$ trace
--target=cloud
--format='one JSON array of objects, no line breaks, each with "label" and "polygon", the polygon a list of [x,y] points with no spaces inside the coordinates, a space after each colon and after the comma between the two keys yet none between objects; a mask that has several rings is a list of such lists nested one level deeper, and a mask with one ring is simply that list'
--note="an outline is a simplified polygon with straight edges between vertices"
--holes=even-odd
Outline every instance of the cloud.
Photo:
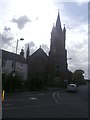
[{"label": "cloud", "polygon": [[11,30],[10,27],[5,26],[4,29],[4,31],[10,31]]},{"label": "cloud", "polygon": [[28,48],[28,44],[30,49],[35,46],[35,43],[32,41],[30,42],[26,44],[25,45],[26,49]]},{"label": "cloud", "polygon": [[1,34],[0,32],[0,36],[2,39],[2,48],[6,46],[4,45],[10,45],[12,43],[10,43],[14,38],[10,27],[5,26],[4,29],[4,30]]},{"label": "cloud", "polygon": [[25,14],[24,16],[22,16],[17,19],[14,18],[13,17],[12,22],[17,24],[17,26],[19,29],[23,29],[25,27],[25,23],[26,25],[29,21],[30,22],[32,21],[30,20],[29,19]]},{"label": "cloud", "polygon": [[26,52],[29,44],[30,55],[34,53],[37,49],[37,48],[36,44],[32,41],[26,44],[25,45],[25,54],[26,56]]},{"label": "cloud", "polygon": [[41,47],[46,53],[48,56],[49,50],[49,46],[48,48],[47,44],[42,44]]},{"label": "cloud", "polygon": [[[25,54],[28,47],[29,44],[30,54],[31,56],[37,49],[37,48],[36,44],[32,41],[26,44],[25,45]],[[49,46],[48,48],[47,44],[42,44],[41,47],[45,52],[48,56],[49,50]]]},{"label": "cloud", "polygon": [[[88,26],[86,22],[82,22],[80,25],[79,22],[78,23],[77,21],[73,23],[73,25],[71,23],[71,25],[69,28],[67,25],[66,34],[66,41],[67,55],[69,59],[69,57],[73,59],[69,60],[68,59],[69,70],[74,71],[79,68],[84,70],[85,72],[85,78],[88,78]],[[72,21],[71,19],[69,22],[72,23]],[[74,25],[75,24],[75,27]]]}]

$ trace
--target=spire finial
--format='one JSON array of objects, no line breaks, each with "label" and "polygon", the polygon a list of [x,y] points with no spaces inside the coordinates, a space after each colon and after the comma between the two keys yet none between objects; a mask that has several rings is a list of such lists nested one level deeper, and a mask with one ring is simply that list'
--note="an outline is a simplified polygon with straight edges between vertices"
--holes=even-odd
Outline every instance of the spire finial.
[{"label": "spire finial", "polygon": [[61,24],[59,11],[58,9],[58,14],[56,22],[56,27],[58,31],[61,31]]},{"label": "spire finial", "polygon": [[40,47],[41,49],[41,44]]},{"label": "spire finial", "polygon": [[58,8],[58,12],[59,14],[59,10]]},{"label": "spire finial", "polygon": [[26,54],[26,58],[28,58],[30,53],[29,47],[29,43],[27,49]]}]

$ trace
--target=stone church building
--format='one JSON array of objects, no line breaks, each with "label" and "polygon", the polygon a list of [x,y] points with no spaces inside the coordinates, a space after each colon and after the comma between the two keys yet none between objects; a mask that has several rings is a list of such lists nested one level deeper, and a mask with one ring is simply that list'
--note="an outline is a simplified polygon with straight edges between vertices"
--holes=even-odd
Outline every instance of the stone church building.
[{"label": "stone church building", "polygon": [[65,79],[67,79],[68,72],[67,65],[67,50],[65,49],[66,33],[65,25],[63,29],[61,28],[61,24],[59,12],[57,18],[56,22],[56,26],[53,26],[51,33],[50,47],[49,56],[47,56],[47,54],[43,51],[41,47],[35,52],[31,55],[29,57],[29,51],[30,53],[29,46],[28,46],[27,50],[26,54],[27,52],[26,58],[28,65],[28,78],[32,78],[33,76],[37,76],[43,80],[41,81],[45,84],[44,82],[47,81],[46,83],[49,85],[53,85],[58,84],[56,85],[63,84]]}]

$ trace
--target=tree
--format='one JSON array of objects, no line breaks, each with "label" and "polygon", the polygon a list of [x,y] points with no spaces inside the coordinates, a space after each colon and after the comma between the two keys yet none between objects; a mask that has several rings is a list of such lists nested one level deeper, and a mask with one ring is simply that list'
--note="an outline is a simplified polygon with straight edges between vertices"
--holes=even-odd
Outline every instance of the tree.
[{"label": "tree", "polygon": [[72,82],[73,74],[71,71],[68,71],[68,83],[71,83]]},{"label": "tree", "polygon": [[[13,92],[18,89],[21,89],[22,86],[21,85],[22,81],[19,74],[17,73],[19,72],[13,72],[13,71],[6,76],[8,77],[5,77],[2,79],[6,82],[3,82],[3,85],[5,89],[5,91],[12,92]],[[5,81],[4,79],[5,78]]]},{"label": "tree", "polygon": [[84,77],[83,73],[84,75],[84,71],[79,69],[77,70],[75,70],[73,74],[73,83],[77,84],[78,85],[85,84]]}]

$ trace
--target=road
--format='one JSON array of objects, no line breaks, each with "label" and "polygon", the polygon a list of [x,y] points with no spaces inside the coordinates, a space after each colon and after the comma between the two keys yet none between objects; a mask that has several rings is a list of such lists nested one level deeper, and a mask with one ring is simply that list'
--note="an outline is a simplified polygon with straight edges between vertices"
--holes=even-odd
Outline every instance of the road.
[{"label": "road", "polygon": [[47,92],[38,92],[30,93],[32,92],[19,93],[12,95],[6,95],[5,101],[3,102],[2,111],[2,118],[88,118],[88,88],[86,85],[84,86],[79,87],[79,91],[76,93],[67,93],[66,90],[62,90]]}]

